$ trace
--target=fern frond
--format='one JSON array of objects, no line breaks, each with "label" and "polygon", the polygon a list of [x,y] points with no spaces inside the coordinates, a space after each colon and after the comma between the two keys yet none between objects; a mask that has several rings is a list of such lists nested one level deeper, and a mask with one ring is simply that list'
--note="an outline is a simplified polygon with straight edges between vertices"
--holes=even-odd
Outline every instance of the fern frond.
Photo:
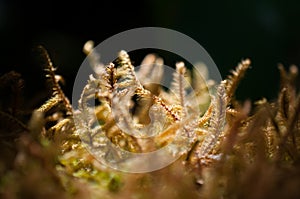
[{"label": "fern frond", "polygon": [[92,112],[94,111],[93,106],[91,109],[88,105],[88,100],[94,100],[98,90],[101,80],[97,79],[94,78],[93,75],[90,75],[89,79],[85,87],[84,87],[79,100],[78,101],[78,109],[81,113],[81,120],[83,120],[87,129],[94,121],[92,116],[96,113]]},{"label": "fern frond", "polygon": [[219,140],[223,130],[226,111],[226,94],[225,89],[223,84],[221,84],[220,86],[219,84],[217,91],[217,95],[212,99],[213,111],[212,116],[210,120],[210,125],[208,129],[209,135],[206,135],[206,136],[203,142],[197,151],[197,154],[200,159],[206,157],[212,150],[216,145],[217,141]]},{"label": "fern frond", "polygon": [[123,50],[119,52],[117,60],[118,65],[117,68],[117,74],[118,82],[117,80],[118,88],[121,89],[129,87],[133,87],[135,88],[142,87],[141,83],[138,80],[135,74],[134,67],[131,62],[130,58],[126,51]]},{"label": "fern frond", "polygon": [[116,69],[114,64],[112,63],[107,64],[109,65],[104,65],[104,64],[100,62],[100,56],[96,50],[94,48],[94,42],[92,41],[87,41],[83,47],[83,51],[87,56],[89,62],[92,67],[92,68],[96,75],[96,80],[97,78],[99,82],[98,86],[99,92],[97,92],[98,97],[103,98],[107,98],[107,100],[111,100],[111,93],[112,93],[115,86],[116,80],[117,82],[116,73]]},{"label": "fern frond", "polygon": [[116,76],[116,70],[113,63],[109,63],[111,64],[105,66],[105,70],[98,74],[98,77],[94,78],[97,82],[98,83],[94,82],[95,85],[95,83],[97,84],[94,89],[96,97],[101,101],[104,100],[110,103],[111,103],[112,95],[113,92],[115,88],[116,90],[116,81],[117,83]]},{"label": "fern frond", "polygon": [[106,68],[106,74],[108,75],[104,76],[104,80],[107,82],[107,88],[108,88],[110,93],[112,93],[115,88],[117,80],[116,77],[116,71],[115,67],[113,63],[110,63]]},{"label": "fern frond", "polygon": [[278,67],[280,74],[280,84],[281,88],[284,87],[289,86],[294,87],[296,79],[297,79],[298,75],[298,68],[295,66],[294,65],[290,66],[288,73],[284,68],[285,67],[281,64],[279,64]]},{"label": "fern frond", "polygon": [[53,126],[47,130],[46,135],[46,137],[53,139],[55,139],[57,134],[64,132],[66,132],[66,129],[68,125],[69,127],[69,128],[73,130],[73,128],[71,128],[75,125],[72,122],[72,120],[68,118],[64,118],[66,119],[63,119]]},{"label": "fern frond", "polygon": [[242,62],[238,64],[238,65],[235,70],[232,70],[231,72],[232,74],[227,77],[225,85],[227,97],[228,97],[228,102],[229,102],[234,94],[241,79],[244,77],[245,73],[250,66],[251,62],[250,59],[245,59],[247,60],[242,60]]},{"label": "fern frond", "polygon": [[40,46],[39,47],[40,51],[41,49],[42,54],[47,62],[45,66],[45,71],[47,72],[46,76],[50,81],[52,85],[53,92],[53,96],[55,96],[57,95],[62,101],[66,109],[66,115],[72,115],[72,107],[69,100],[68,99],[65,95],[61,88],[59,84],[59,82],[61,79],[61,77],[55,74],[56,68],[54,68],[53,64],[47,51],[44,47]]},{"label": "fern frond", "polygon": [[37,111],[44,113],[48,112],[51,109],[59,104],[62,100],[60,97],[61,96],[56,95],[54,96],[45,102],[42,106],[37,109]]},{"label": "fern frond", "polygon": [[127,51],[121,51],[118,58],[117,63],[120,65],[117,69],[117,75],[119,79],[118,80],[116,84],[117,84],[117,88],[120,90],[127,89],[131,89],[129,90],[135,89],[135,94],[142,98],[152,99],[154,103],[155,103],[161,106],[171,118],[173,118],[175,121],[178,120],[178,116],[170,109],[162,99],[152,94],[149,90],[145,89],[137,78],[136,74],[135,73],[133,65],[131,63],[129,56],[126,52]]},{"label": "fern frond", "polygon": [[185,90],[187,86],[186,81],[184,77],[186,70],[185,66],[183,62],[178,62],[180,63],[176,63],[176,71],[177,72],[173,73],[173,80],[171,84],[171,88],[170,90],[174,92],[176,97],[177,97],[179,102],[178,102],[183,108],[185,105],[185,100],[186,92]]},{"label": "fern frond", "polygon": [[[286,72],[283,65],[280,64],[278,67],[279,68],[280,76],[280,88],[285,92],[283,92],[278,95],[283,95],[278,98],[279,102],[280,105],[281,103],[280,109],[281,111],[285,111],[285,113],[283,112],[281,112],[282,116],[285,115],[288,119],[293,111],[293,108],[296,104],[296,96],[297,94],[296,87],[295,87],[298,74],[298,70],[297,67],[293,66],[290,67],[289,72]],[[286,107],[281,107],[284,106]]]},{"label": "fern frond", "polygon": [[284,121],[286,121],[288,119],[289,115],[289,103],[287,95],[287,88],[283,87],[279,93],[278,99],[277,102],[279,110],[278,109],[278,114],[279,120]]},{"label": "fern frond", "polygon": [[[293,141],[293,149],[296,145],[295,134],[297,125],[298,125],[300,120],[299,116],[300,108],[300,95],[298,95],[295,103],[293,111],[290,114],[290,116],[287,122],[287,126],[286,127],[282,133],[283,135],[279,143],[279,148],[277,156],[277,161],[279,161],[284,153],[281,152],[285,149],[290,155],[292,159],[293,158],[295,157],[289,148],[288,140],[290,137]],[[294,150],[294,153],[298,153],[296,148],[296,150]]]},{"label": "fern frond", "polygon": [[167,105],[163,99],[154,95],[153,94],[153,99],[155,103],[161,106],[166,112],[169,117],[174,121],[179,121],[180,119],[180,117]]}]

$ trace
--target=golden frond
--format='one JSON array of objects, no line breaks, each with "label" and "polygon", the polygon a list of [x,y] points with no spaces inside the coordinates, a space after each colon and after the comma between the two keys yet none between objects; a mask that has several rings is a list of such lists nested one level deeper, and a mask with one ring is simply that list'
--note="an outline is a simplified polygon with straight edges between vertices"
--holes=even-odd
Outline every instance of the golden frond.
[{"label": "golden frond", "polygon": [[186,90],[187,84],[185,78],[186,70],[185,66],[183,62],[180,62],[176,63],[176,72],[174,72],[173,76],[173,80],[171,88],[171,91],[175,92],[175,95],[177,95],[179,103],[179,104],[184,110],[185,104],[185,99],[186,93],[185,88]]},{"label": "golden frond", "polygon": [[113,63],[110,63],[106,68],[106,74],[107,74],[104,78],[105,80],[108,84],[108,86],[107,86],[109,90],[109,92],[112,92],[115,88],[116,85],[115,85],[117,81],[116,76],[116,71],[115,67]]},{"label": "golden frond", "polygon": [[41,50],[41,54],[45,59],[46,63],[45,66],[46,76],[50,81],[50,82],[52,85],[53,92],[53,96],[58,96],[64,105],[66,109],[66,115],[72,115],[72,107],[69,100],[65,95],[59,83],[59,82],[61,79],[61,77],[55,74],[56,68],[54,67],[49,55],[47,51],[43,46],[38,46],[39,50]]},{"label": "golden frond", "polygon": [[40,112],[45,113],[49,111],[51,109],[59,104],[62,100],[60,97],[61,96],[56,95],[54,96],[48,100],[41,106],[37,109]]},{"label": "golden frond", "polygon": [[242,62],[238,64],[238,65],[235,70],[231,71],[231,75],[228,76],[225,83],[226,93],[228,98],[228,102],[230,101],[236,90],[238,85],[243,77],[244,77],[245,73],[248,69],[249,68],[251,63],[250,59],[244,59],[246,60],[242,60]]},{"label": "golden frond", "polygon": [[213,110],[211,118],[210,117],[210,122],[208,130],[209,135],[206,135],[204,140],[201,144],[197,150],[197,154],[200,159],[205,157],[211,152],[214,147],[216,147],[217,142],[220,138],[222,134],[225,122],[226,106],[227,106],[226,101],[226,95],[225,88],[223,84],[218,85],[217,94],[213,99],[212,102]]},{"label": "golden frond", "polygon": [[117,80],[118,88],[121,89],[128,87],[142,87],[136,76],[134,69],[134,67],[131,62],[130,58],[126,51],[123,50],[119,52],[117,60],[117,76],[118,82]]}]

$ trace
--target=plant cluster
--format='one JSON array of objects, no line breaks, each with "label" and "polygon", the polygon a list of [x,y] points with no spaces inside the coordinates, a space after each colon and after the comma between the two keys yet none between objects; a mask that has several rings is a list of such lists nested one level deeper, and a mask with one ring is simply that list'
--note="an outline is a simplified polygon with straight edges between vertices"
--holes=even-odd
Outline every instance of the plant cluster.
[{"label": "plant cluster", "polygon": [[[43,47],[38,47],[45,62],[45,73],[52,90],[48,100],[42,105],[31,112],[29,120],[19,103],[22,95],[23,81],[19,73],[13,71],[0,76],[0,92],[1,96],[0,113],[0,145],[1,149],[0,166],[0,198],[160,198],[298,198],[300,183],[300,99],[297,88],[298,68],[292,65],[287,72],[283,66],[279,66],[281,80],[279,93],[276,100],[270,101],[263,99],[253,103],[249,101],[241,102],[235,99],[235,90],[251,64],[249,59],[243,60],[223,82],[211,82],[206,74],[204,65],[196,65],[197,70],[188,70],[183,62],[177,62],[170,89],[166,89],[159,85],[163,77],[163,59],[153,54],[147,55],[141,65],[140,69],[136,71],[126,51],[120,51],[116,60],[112,63],[102,64],[97,53],[93,49],[92,42],[87,42],[84,49],[96,74],[91,75],[83,90],[76,109],[72,108],[71,104],[61,88],[62,77],[57,74],[47,52]],[[129,153],[121,152],[144,153],[155,151],[163,147],[172,155],[179,157],[177,161],[165,168],[148,173],[132,174],[116,171],[99,162],[94,154],[118,168],[130,167],[134,164],[144,168],[146,163],[131,157]],[[216,93],[213,97],[209,90],[216,87]]]}]

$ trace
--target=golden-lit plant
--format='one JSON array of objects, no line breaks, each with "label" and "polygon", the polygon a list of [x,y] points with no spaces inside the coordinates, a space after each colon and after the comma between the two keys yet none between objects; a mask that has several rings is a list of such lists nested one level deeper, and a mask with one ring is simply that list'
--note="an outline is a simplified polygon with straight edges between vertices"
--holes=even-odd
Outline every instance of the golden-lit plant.
[{"label": "golden-lit plant", "polygon": [[[92,42],[88,41],[84,49],[95,72],[86,83],[79,100],[77,109],[73,109],[60,86],[62,77],[57,74],[46,50],[39,46],[41,54],[45,61],[45,71],[53,93],[44,104],[32,112],[30,120],[25,120],[21,115],[19,98],[23,85],[21,75],[13,71],[0,77],[0,91],[12,94],[1,100],[0,116],[1,120],[1,149],[5,155],[1,157],[0,171],[1,175],[0,192],[2,198],[19,198],[23,197],[39,198],[43,197],[54,198],[211,198],[295,198],[299,197],[300,177],[300,98],[297,92],[298,68],[292,65],[288,72],[280,65],[280,91],[276,100],[270,102],[265,99],[259,100],[252,105],[250,101],[240,102],[233,98],[238,85],[251,63],[248,59],[242,61],[224,81],[211,84],[207,76],[200,76],[195,70],[189,71],[183,62],[177,62],[170,89],[166,90],[157,84],[163,77],[163,59],[153,54],[147,55],[141,65],[140,69],[136,71],[126,51],[120,51],[116,60],[112,63],[101,64],[99,56],[93,49]],[[152,152],[173,142],[178,146],[168,148],[173,155],[181,157],[168,167],[150,173],[134,174],[121,173],[99,163],[93,155],[84,146],[88,145],[104,158],[117,160],[124,159],[130,163],[131,159],[112,149],[113,145],[130,152],[137,153]],[[216,95],[210,96],[209,90],[211,86],[216,87]],[[196,65],[198,71],[206,68],[201,65]],[[193,88],[194,93],[188,92],[189,85]],[[97,100],[95,104],[90,105],[91,100]],[[146,137],[150,134],[154,133],[153,137]],[[203,112],[196,112],[198,108]]]}]

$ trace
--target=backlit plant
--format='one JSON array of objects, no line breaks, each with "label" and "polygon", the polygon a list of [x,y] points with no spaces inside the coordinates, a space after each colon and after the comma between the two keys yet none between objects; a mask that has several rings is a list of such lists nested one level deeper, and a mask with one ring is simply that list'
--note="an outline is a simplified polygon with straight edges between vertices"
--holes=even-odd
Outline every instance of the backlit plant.
[{"label": "backlit plant", "polygon": [[[249,59],[242,60],[228,78],[221,82],[209,83],[209,77],[187,69],[182,61],[177,63],[170,90],[152,82],[160,82],[163,77],[163,59],[153,54],[147,55],[137,72],[126,51],[121,51],[114,62],[102,64],[93,48],[92,43],[88,42],[83,49],[88,56],[96,75],[91,75],[83,90],[78,103],[78,108],[74,109],[62,90],[60,84],[63,78],[57,74],[46,50],[40,46],[40,54],[44,59],[46,76],[51,86],[52,94],[44,104],[32,112],[30,121],[25,120],[18,101],[23,85],[21,75],[13,71],[0,77],[1,93],[11,93],[1,100],[1,149],[5,155],[1,159],[0,170],[1,174],[0,193],[3,198],[39,198],[43,197],[54,198],[220,198],[297,198],[300,194],[298,187],[300,186],[300,117],[300,100],[297,90],[297,67],[291,66],[288,72],[283,66],[279,66],[281,78],[280,89],[277,100],[271,101],[261,99],[252,105],[250,101],[242,102],[235,100],[234,94],[240,81],[251,64]],[[109,161],[124,161],[126,166],[133,164],[148,164],[135,160],[115,148],[135,153],[151,152],[164,147],[173,155],[178,155],[179,159],[169,166],[160,170],[149,173],[134,174],[122,173],[101,164],[85,147]],[[209,90],[212,86],[216,88],[216,94],[212,96]],[[206,71],[204,66],[196,65],[198,71]]]}]

